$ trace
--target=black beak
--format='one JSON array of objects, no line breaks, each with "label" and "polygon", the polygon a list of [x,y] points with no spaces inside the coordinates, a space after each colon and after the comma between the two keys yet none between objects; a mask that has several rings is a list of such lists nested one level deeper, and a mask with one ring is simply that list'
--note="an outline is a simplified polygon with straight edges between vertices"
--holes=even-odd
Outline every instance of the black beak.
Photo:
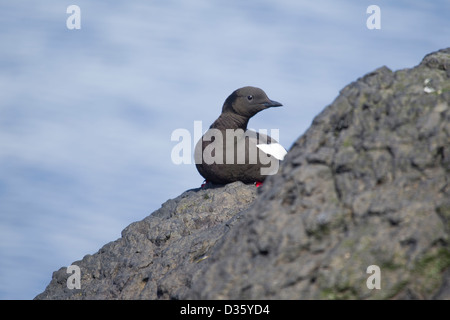
[{"label": "black beak", "polygon": [[264,103],[265,107],[269,108],[272,107],[278,107],[283,105],[279,102],[271,100],[268,101],[270,102],[266,102]]}]

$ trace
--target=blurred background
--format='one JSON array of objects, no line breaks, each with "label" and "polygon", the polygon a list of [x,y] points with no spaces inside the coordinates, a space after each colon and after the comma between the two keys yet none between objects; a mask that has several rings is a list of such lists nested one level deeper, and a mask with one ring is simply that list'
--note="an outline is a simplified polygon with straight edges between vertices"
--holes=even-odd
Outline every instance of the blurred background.
[{"label": "blurred background", "polygon": [[[0,299],[31,299],[44,290],[54,271],[99,250],[103,245],[118,238],[126,226],[147,216],[169,198],[174,198],[186,190],[199,187],[203,180],[193,165],[175,165],[171,159],[171,150],[178,143],[170,140],[174,129],[183,128],[193,133],[194,121],[203,121],[203,131],[219,116],[224,99],[235,89],[248,85],[260,87],[274,100],[281,101],[285,107],[266,110],[250,120],[249,128],[280,129],[280,141],[287,150],[309,126],[316,115],[335,99],[342,88],[359,77],[384,65],[394,70],[416,66],[426,54],[450,46],[449,0],[423,1],[395,1],[267,0],[127,1],[51,0],[29,1],[16,0],[0,2]],[[81,8],[81,30],[68,30],[66,8],[74,3]],[[366,25],[368,5],[377,4],[381,10],[381,30],[369,30]]]}]

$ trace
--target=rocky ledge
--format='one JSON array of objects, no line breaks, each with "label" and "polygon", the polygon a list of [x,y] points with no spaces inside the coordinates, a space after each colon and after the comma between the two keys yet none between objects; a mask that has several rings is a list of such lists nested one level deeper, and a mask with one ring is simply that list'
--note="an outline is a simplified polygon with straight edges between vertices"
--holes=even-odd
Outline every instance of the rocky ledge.
[{"label": "rocky ledge", "polygon": [[[35,299],[450,299],[450,47],[427,55],[417,67],[392,72],[386,66],[371,72],[344,88],[334,102],[315,118],[310,128],[291,147],[278,175],[269,177],[261,188],[237,182],[226,185],[190,190],[163,204],[161,208],[141,221],[133,223],[123,230],[121,238],[107,244],[96,253],[73,263],[81,268],[81,289],[68,289],[66,268],[55,271],[49,286]],[[372,287],[378,280],[379,289]]]}]

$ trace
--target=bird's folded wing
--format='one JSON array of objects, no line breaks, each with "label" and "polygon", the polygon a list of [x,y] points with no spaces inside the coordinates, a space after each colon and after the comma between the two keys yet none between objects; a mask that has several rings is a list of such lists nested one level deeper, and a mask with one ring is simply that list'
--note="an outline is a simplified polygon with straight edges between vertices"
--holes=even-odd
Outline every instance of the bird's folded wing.
[{"label": "bird's folded wing", "polygon": [[257,147],[267,154],[268,154],[274,157],[279,160],[283,160],[285,155],[287,154],[287,151],[278,143],[273,143],[269,144],[257,144]]}]

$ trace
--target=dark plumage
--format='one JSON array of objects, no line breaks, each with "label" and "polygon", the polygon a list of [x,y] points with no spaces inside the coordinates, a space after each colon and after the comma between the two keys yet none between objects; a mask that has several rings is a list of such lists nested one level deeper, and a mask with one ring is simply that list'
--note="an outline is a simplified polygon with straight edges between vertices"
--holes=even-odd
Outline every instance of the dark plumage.
[{"label": "dark plumage", "polygon": [[[284,157],[285,150],[271,137],[246,129],[250,118],[264,109],[282,106],[282,104],[269,99],[263,90],[255,87],[244,87],[234,91],[225,101],[220,116],[198,142],[195,149],[195,161],[198,172],[208,181],[217,184],[225,184],[240,180],[245,183],[262,182],[268,174],[275,174],[278,169],[278,161]],[[256,144],[275,144],[282,149],[282,157],[276,155],[276,158],[262,151]],[[267,171],[270,166],[273,172],[269,173],[260,170],[262,169]]]}]

